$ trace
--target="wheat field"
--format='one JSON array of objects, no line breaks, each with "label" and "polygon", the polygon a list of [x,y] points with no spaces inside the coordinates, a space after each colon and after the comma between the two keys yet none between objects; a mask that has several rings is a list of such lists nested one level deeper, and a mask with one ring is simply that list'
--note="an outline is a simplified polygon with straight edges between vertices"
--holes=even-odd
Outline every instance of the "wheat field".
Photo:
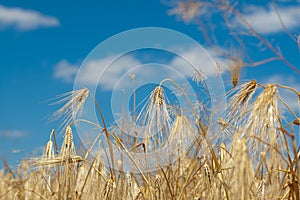
[{"label": "wheat field", "polygon": [[[223,118],[218,118],[216,123],[220,128],[218,133],[212,133],[208,128],[209,124],[204,124],[199,117],[197,122],[191,120],[183,111],[177,113],[167,136],[167,140],[178,154],[175,161],[166,166],[157,166],[157,171],[147,172],[140,170],[138,174],[123,171],[122,161],[117,162],[117,167],[108,166],[103,163],[103,155],[99,152],[92,159],[88,159],[89,150],[80,155],[76,153],[73,137],[72,122],[66,125],[62,144],[59,150],[54,130],[50,133],[50,138],[44,147],[43,156],[23,160],[16,171],[12,172],[8,166],[0,174],[0,199],[24,199],[28,200],[39,199],[236,199],[299,199],[299,179],[300,175],[299,166],[300,152],[295,140],[295,127],[300,125],[300,119],[281,98],[277,88],[282,88],[298,95],[298,103],[300,98],[300,93],[293,88],[276,84],[270,84],[262,85],[253,80],[238,85],[227,93],[228,108]],[[88,88],[68,93],[71,97],[66,103],[56,114],[62,114],[71,120],[89,96]],[[165,115],[163,119],[159,116],[160,121],[167,118],[169,114],[167,101],[162,87],[157,86],[150,96],[148,114],[159,115]],[[130,150],[116,134],[99,124],[105,134],[108,141],[108,155],[113,159],[113,144],[124,150],[138,169],[138,163],[134,163],[136,146]],[[191,150],[184,149],[181,138],[190,132],[195,132],[196,136],[191,146]],[[294,117],[293,121],[287,122],[280,106],[282,104]],[[143,145],[146,150],[151,143],[144,140]],[[149,118],[149,127],[158,122]],[[156,143],[157,147],[161,147],[164,143]],[[218,140],[225,135],[228,139]],[[70,106],[74,108],[75,112],[71,112]]]},{"label": "wheat field", "polygon": [[[218,103],[226,102],[227,110],[221,111],[217,108],[208,111],[215,116],[215,120],[204,120],[196,109],[197,105],[191,100],[185,90],[173,80],[169,81],[175,86],[182,97],[186,99],[188,108],[176,108],[168,101],[165,89],[160,84],[152,90],[144,109],[135,116],[145,127],[142,133],[145,139],[139,140],[135,137],[126,142],[120,130],[107,127],[105,117],[96,99],[86,87],[63,94],[58,102],[64,105],[52,115],[53,119],[62,118],[63,137],[52,129],[42,155],[23,160],[14,172],[6,163],[0,174],[0,199],[29,200],[97,200],[101,199],[144,200],[153,200],[174,199],[183,200],[222,199],[231,200],[300,199],[300,154],[299,137],[300,115],[284,99],[280,91],[292,93],[300,108],[300,92],[290,86],[272,83],[267,84],[252,80],[239,83],[241,71],[245,65],[253,67],[276,60],[282,61],[286,67],[299,74],[299,70],[284,57],[279,50],[253,29],[236,7],[231,5],[229,1],[207,1],[191,2],[179,1],[178,10],[185,22],[198,17],[196,10],[202,7],[224,12],[224,21],[228,20],[226,12],[237,17],[246,28],[248,34],[254,37],[275,56],[255,63],[244,63],[241,51],[232,51],[224,56],[229,60],[227,67],[230,71],[232,86]],[[98,135],[85,150],[77,149],[78,141],[74,141],[75,123],[87,123],[99,131],[99,136],[106,144],[106,149],[98,152],[93,150],[99,143]],[[136,156],[137,153],[146,155],[149,151],[163,148],[167,145],[174,160],[166,165],[157,164],[152,170],[140,166]],[[89,97],[96,106],[100,120],[99,124],[80,118],[80,113]],[[135,173],[123,169],[127,167],[115,151],[122,151],[135,170]],[[213,43],[204,25],[199,27],[208,44]],[[128,131],[135,131],[134,126],[127,124],[127,119],[122,117],[122,123]],[[288,33],[300,48],[300,35],[296,39]],[[287,31],[281,20],[280,13],[276,13],[286,33]],[[184,143],[186,138],[193,138],[189,144]],[[154,132],[155,136],[151,139],[145,137]],[[238,43],[241,38],[236,34],[235,37]]]}]

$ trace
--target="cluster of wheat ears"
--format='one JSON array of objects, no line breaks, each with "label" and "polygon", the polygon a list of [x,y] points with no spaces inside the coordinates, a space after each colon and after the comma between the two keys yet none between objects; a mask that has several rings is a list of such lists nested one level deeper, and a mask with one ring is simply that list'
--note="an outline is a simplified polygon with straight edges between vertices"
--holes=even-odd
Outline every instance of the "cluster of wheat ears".
[{"label": "cluster of wheat ears", "polygon": [[[169,128],[164,131],[166,141],[156,144],[158,149],[165,143],[172,144],[178,156],[166,166],[157,165],[157,170],[148,172],[142,170],[135,161],[135,152],[140,144],[134,143],[129,148],[117,134],[107,128],[99,105],[97,105],[103,121],[96,125],[107,140],[109,150],[105,155],[112,159],[110,166],[104,165],[102,152],[95,153],[91,160],[91,146],[82,156],[76,153],[73,138],[72,127],[74,123],[73,118],[80,110],[87,98],[92,97],[87,88],[68,93],[64,100],[68,100],[56,114],[64,114],[68,123],[64,128],[65,132],[60,150],[54,130],[50,133],[50,138],[46,145],[42,156],[34,159],[24,160],[19,166],[16,172],[12,172],[8,167],[0,173],[0,199],[100,199],[225,199],[299,199],[300,155],[295,136],[295,128],[300,125],[300,119],[287,104],[283,101],[278,92],[280,88],[295,93],[295,97],[300,103],[300,93],[292,88],[277,84],[271,84],[261,85],[254,80],[238,85],[228,92],[224,98],[228,101],[228,106],[225,114],[214,122],[210,121],[204,123],[198,116],[193,116],[193,120],[182,111],[176,113],[173,119],[168,118],[170,110],[163,87],[159,85],[153,90],[148,102],[147,117],[149,128],[161,126],[165,123]],[[114,161],[114,146],[123,149],[139,173],[124,172],[121,160]],[[189,148],[183,147],[183,137],[189,134],[196,135]],[[282,111],[284,107],[295,118],[288,123]],[[208,128],[215,122],[219,128],[217,133]],[[141,141],[146,153],[150,141]],[[117,163],[117,167],[112,167],[113,163]],[[181,90],[184,97],[186,91]]]}]

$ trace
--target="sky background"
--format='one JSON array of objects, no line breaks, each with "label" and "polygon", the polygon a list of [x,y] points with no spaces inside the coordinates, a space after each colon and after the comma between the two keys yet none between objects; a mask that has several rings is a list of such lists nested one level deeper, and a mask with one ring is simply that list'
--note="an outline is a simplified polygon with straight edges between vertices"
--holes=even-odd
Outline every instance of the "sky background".
[{"label": "sky background", "polygon": [[[110,1],[91,1],[85,2],[75,1],[71,3],[50,1],[19,1],[0,1],[0,88],[1,92],[0,115],[0,158],[6,160],[14,167],[21,158],[27,158],[39,154],[46,143],[52,128],[56,128],[60,125],[56,122],[47,122],[47,117],[57,110],[59,106],[49,106],[48,100],[58,95],[72,90],[74,78],[81,63],[94,47],[111,36],[130,29],[144,27],[162,27],[172,29],[184,33],[202,44],[208,49],[213,48],[205,40],[200,30],[197,18],[201,18],[203,23],[213,28],[209,35],[218,39],[216,44],[221,50],[229,49],[234,40],[218,13],[214,13],[209,10],[202,10],[194,3],[190,12],[185,12],[177,1]],[[300,70],[299,53],[300,43],[296,44],[300,31],[300,1],[283,1],[277,2],[277,7],[285,24],[292,35],[293,40],[285,33],[270,2],[263,3],[242,1],[237,7],[257,32],[265,38],[295,66]],[[245,67],[241,74],[241,83],[256,78],[260,83],[275,82],[291,86],[300,91],[299,75],[280,61],[275,61],[256,67]],[[267,49],[258,41],[245,33],[245,29],[236,18],[230,17],[231,24],[246,43],[248,63],[262,61],[275,55]],[[294,110],[299,110],[296,96],[282,90],[282,94]],[[231,80],[228,74],[228,70],[224,67],[224,82],[229,85]],[[135,57],[124,61],[129,64],[135,64],[142,61]],[[194,58],[193,51],[187,50],[186,54]],[[91,78],[81,79],[94,83],[92,74]],[[86,75],[93,72],[86,70]],[[92,68],[91,70],[104,70]]]}]

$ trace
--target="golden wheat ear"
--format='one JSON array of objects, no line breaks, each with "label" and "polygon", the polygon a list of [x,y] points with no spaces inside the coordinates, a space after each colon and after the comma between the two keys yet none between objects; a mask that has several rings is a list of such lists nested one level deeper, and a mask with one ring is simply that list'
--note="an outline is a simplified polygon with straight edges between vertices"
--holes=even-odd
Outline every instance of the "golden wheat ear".
[{"label": "golden wheat ear", "polygon": [[61,152],[60,152],[63,157],[67,157],[74,156],[76,155],[75,148],[73,140],[73,135],[72,131],[71,126],[68,125],[66,128],[66,129],[63,142],[61,148]]},{"label": "golden wheat ear", "polygon": [[153,103],[157,103],[159,105],[163,105],[164,103],[163,94],[163,90],[161,86],[159,86],[155,88],[153,92]]},{"label": "golden wheat ear", "polygon": [[43,152],[43,156],[42,157],[46,159],[50,159],[54,158],[54,149],[52,140],[52,136],[54,133],[54,128],[51,132],[49,140],[46,145]]},{"label": "golden wheat ear", "polygon": [[61,95],[57,96],[57,101],[51,104],[52,105],[60,104],[64,103],[64,104],[60,109],[53,113],[53,115],[49,117],[49,120],[53,120],[52,121],[60,119],[62,120],[62,122],[61,126],[64,127],[69,124],[71,123],[71,121],[75,119],[81,112],[84,104],[89,94],[89,90],[86,88],[82,88],[84,89],[75,90],[65,93]]},{"label": "golden wheat ear", "polygon": [[264,88],[263,92],[259,95],[253,103],[253,107],[251,108],[250,113],[248,117],[244,122],[243,127],[245,127],[244,132],[242,135],[246,137],[249,145],[250,151],[253,157],[259,157],[260,152],[265,151],[266,145],[265,143],[269,144],[277,148],[282,145],[283,141],[282,135],[280,131],[282,125],[281,121],[282,117],[279,108],[278,103],[279,97],[278,88],[273,84],[267,84]]},{"label": "golden wheat ear", "polygon": [[237,87],[233,89],[232,93],[228,93],[227,97],[228,96],[232,94],[234,95],[229,99],[228,107],[228,111],[226,114],[226,119],[227,120],[224,120],[230,124],[234,122],[235,122],[239,123],[241,119],[243,119],[248,111],[251,104],[252,98],[257,88],[258,83],[254,80],[253,80],[246,83],[242,84]]},{"label": "golden wheat ear", "polygon": [[[170,114],[168,109],[169,107],[168,102],[166,97],[162,86],[157,86],[152,92],[149,99],[140,113],[138,113],[137,120],[138,123],[145,127],[143,131],[144,137],[145,138],[143,142],[146,147],[146,150],[159,148],[162,144],[165,137],[163,136],[169,134],[171,129],[171,119]],[[149,134],[155,135],[155,137],[149,137]]]},{"label": "golden wheat ear", "polygon": [[231,50],[231,54],[228,61],[228,67],[231,75],[232,81],[233,86],[236,87],[239,81],[240,75],[240,73],[245,64],[245,62],[243,60],[243,55],[241,51],[241,50],[237,49],[239,50]]}]

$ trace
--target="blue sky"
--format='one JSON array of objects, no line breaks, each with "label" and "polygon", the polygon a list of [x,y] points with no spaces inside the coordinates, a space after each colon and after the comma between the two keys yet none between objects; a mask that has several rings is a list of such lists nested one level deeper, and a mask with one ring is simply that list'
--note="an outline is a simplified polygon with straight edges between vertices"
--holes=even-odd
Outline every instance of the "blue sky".
[{"label": "blue sky", "polygon": [[[172,29],[181,32],[202,43],[207,49],[211,49],[210,45],[206,43],[199,29],[199,24],[190,16],[201,16],[206,24],[212,24],[215,28],[214,34],[218,41],[218,48],[227,50],[233,38],[224,27],[224,23],[217,14],[210,13],[204,10],[197,10],[193,13],[183,13],[178,3],[162,2],[157,0],[149,1],[93,1],[85,2],[73,1],[72,3],[48,1],[17,1],[11,0],[0,2],[0,88],[1,92],[0,115],[0,158],[8,160],[13,166],[21,157],[29,157],[41,151],[42,146],[46,143],[52,128],[58,127],[58,123],[54,122],[47,123],[46,118],[58,108],[57,106],[49,106],[45,101],[65,92],[72,90],[74,77],[79,66],[93,48],[101,42],[114,35],[127,30],[142,27],[160,27]],[[278,20],[274,20],[274,9],[270,3],[257,3],[253,0],[251,4],[246,1],[238,6],[245,18],[251,22],[254,29],[264,37],[294,65],[300,70],[299,63],[299,47],[283,30]],[[263,83],[272,82],[277,82],[288,85],[300,90],[299,75],[285,65],[280,61],[274,61],[258,67],[246,67],[242,72],[241,77],[242,81],[250,80],[254,78]],[[277,8],[282,14],[282,19],[296,41],[300,31],[300,3],[296,1],[280,1]],[[242,34],[244,29],[234,17],[230,23],[238,27],[237,31],[245,42],[248,55],[253,62],[264,60],[275,55],[269,50],[260,46],[258,41],[247,35]],[[295,97],[283,92],[291,106],[297,110],[297,102]],[[223,76],[226,84],[231,81],[225,68]],[[130,62],[138,62],[137,57],[136,60],[126,60]],[[193,51],[189,55],[193,56]]]}]

